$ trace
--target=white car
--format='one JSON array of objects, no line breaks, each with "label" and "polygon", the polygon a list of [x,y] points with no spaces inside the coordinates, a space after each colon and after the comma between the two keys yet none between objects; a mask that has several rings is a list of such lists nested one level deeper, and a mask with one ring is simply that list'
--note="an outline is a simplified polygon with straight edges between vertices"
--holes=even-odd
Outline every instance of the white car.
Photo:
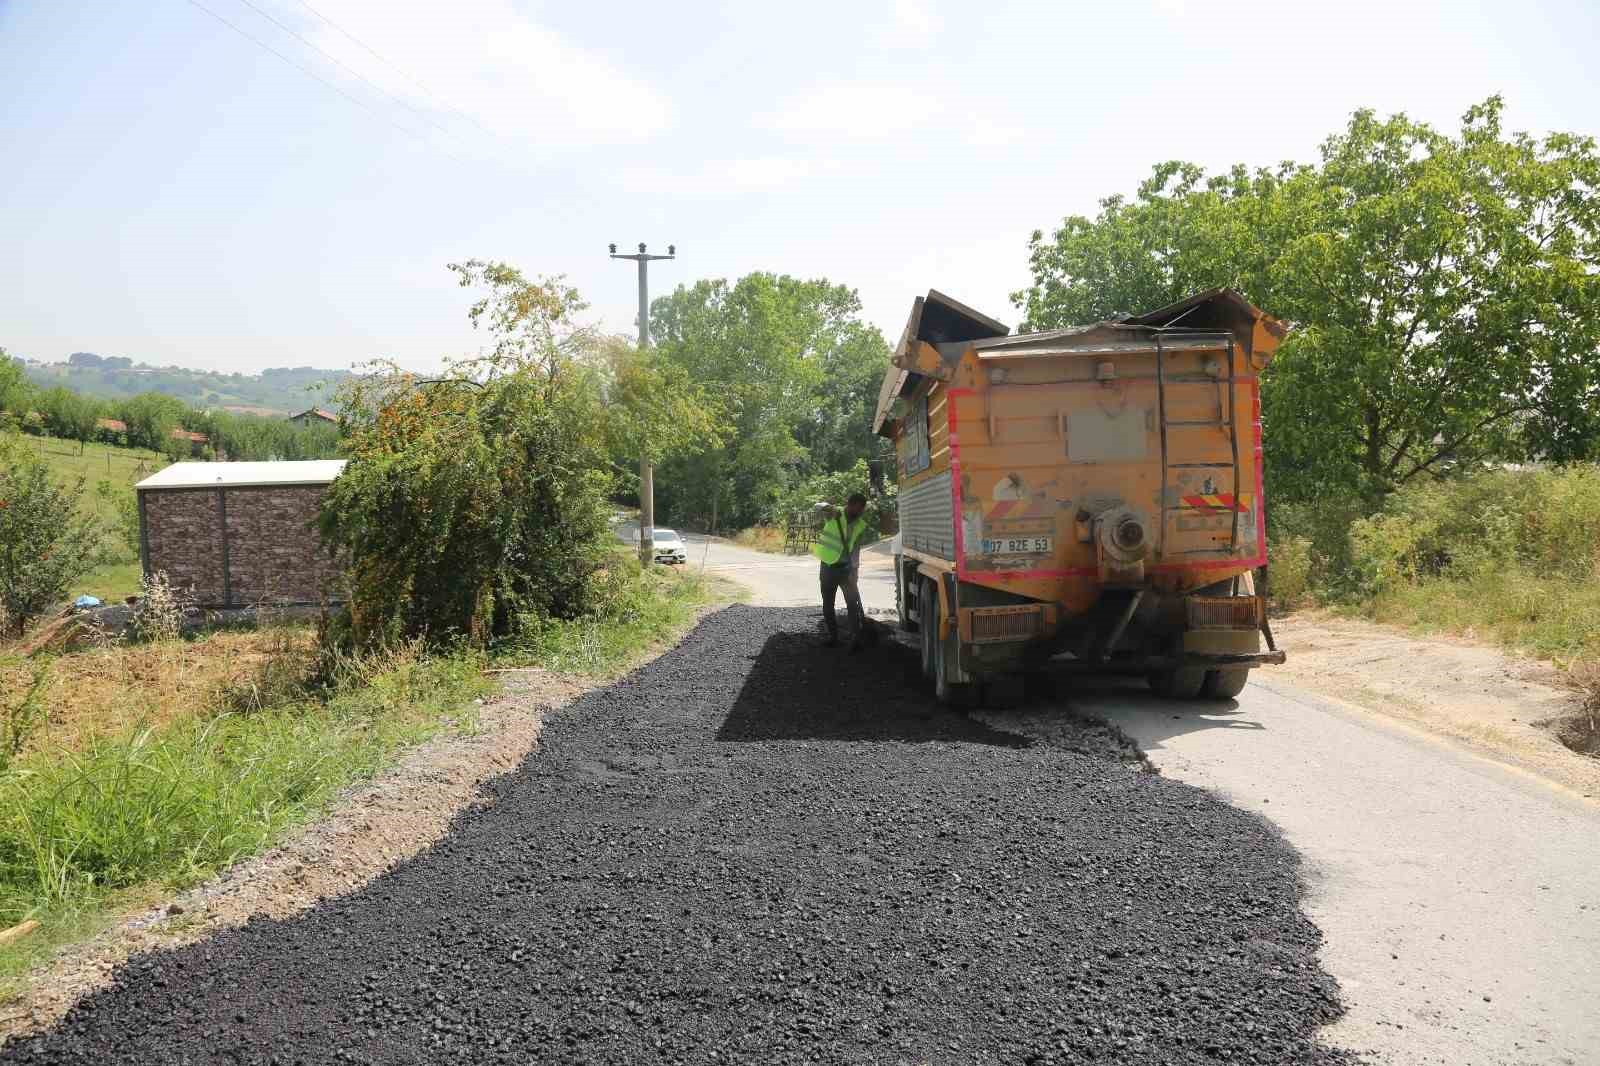
[{"label": "white car", "polygon": [[685,543],[674,530],[655,526],[652,538],[654,562],[674,564],[687,562],[687,551]]}]

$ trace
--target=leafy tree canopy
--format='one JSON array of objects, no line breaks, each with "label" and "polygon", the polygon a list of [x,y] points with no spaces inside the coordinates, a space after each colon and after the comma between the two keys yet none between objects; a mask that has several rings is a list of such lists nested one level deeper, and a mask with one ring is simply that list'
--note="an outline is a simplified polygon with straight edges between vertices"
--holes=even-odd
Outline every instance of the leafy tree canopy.
[{"label": "leafy tree canopy", "polygon": [[1600,158],[1593,138],[1558,133],[1540,138],[1503,131],[1499,96],[1468,109],[1454,136],[1398,114],[1385,119],[1361,110],[1322,146],[1320,162],[1207,175],[1191,163],[1163,162],[1131,199],[1109,197],[1094,218],[1071,216],[1048,238],[1036,231],[1029,246],[1034,285],[1014,295],[1030,329],[1054,328],[1148,309],[1211,286],[1230,286],[1295,327],[1262,384],[1270,471],[1281,497],[1292,499],[1357,488],[1372,496],[1477,459],[1537,457],[1562,460],[1600,456]]},{"label": "leafy tree canopy", "polygon": [[657,480],[658,505],[676,520],[708,521],[715,510],[724,526],[747,525],[767,518],[785,490],[813,471],[849,469],[856,460],[876,455],[877,444],[870,434],[870,416],[889,353],[880,332],[860,321],[860,300],[852,289],[820,279],[808,280],[757,272],[736,281],[703,280],[653,302],[651,327],[665,365],[676,368],[713,395],[725,434],[705,448],[665,463]]}]

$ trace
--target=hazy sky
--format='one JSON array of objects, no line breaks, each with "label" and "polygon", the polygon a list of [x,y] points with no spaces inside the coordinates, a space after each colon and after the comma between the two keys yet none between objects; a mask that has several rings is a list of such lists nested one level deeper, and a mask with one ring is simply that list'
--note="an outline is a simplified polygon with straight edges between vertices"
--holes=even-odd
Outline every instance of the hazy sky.
[{"label": "hazy sky", "polygon": [[[0,346],[51,361],[78,349],[196,367],[341,366],[383,354],[419,366],[478,347],[445,262],[466,257],[502,258],[532,273],[566,273],[610,328],[633,331],[633,265],[608,261],[606,243],[678,245],[680,258],[653,270],[653,289],[762,269],[831,279],[859,289],[869,319],[896,336],[914,295],[935,286],[1006,322],[1017,321],[1007,295],[1027,282],[1026,237],[1116,191],[1130,191],[1155,161],[1178,156],[1213,167],[1304,158],[1357,107],[1404,112],[1452,127],[1468,104],[1501,91],[1513,128],[1600,133],[1600,4],[1590,1],[1215,3],[1163,0],[1095,4],[870,0],[847,3],[543,3],[517,0],[0,0],[0,176]],[[226,26],[199,4],[324,80],[314,78]]]}]

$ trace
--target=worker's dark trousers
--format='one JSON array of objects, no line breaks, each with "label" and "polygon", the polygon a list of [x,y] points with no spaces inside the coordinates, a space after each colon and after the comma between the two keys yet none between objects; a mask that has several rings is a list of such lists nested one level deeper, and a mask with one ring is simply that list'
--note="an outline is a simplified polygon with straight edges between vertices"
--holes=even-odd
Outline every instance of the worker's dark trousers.
[{"label": "worker's dark trousers", "polygon": [[838,626],[835,611],[835,590],[843,590],[850,622],[852,641],[859,641],[862,635],[863,611],[855,572],[847,565],[836,567],[823,563],[820,570],[820,577],[824,622],[831,637],[838,638]]}]

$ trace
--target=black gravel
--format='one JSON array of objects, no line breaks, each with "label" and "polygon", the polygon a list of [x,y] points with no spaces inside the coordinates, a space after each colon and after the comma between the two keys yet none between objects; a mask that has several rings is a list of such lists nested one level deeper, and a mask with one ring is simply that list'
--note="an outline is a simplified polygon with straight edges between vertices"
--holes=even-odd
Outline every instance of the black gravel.
[{"label": "black gravel", "polygon": [[362,889],[286,922],[261,920],[189,948],[137,957],[51,1031],[5,1047],[0,1063],[792,1063],[1342,1062],[1313,1041],[1316,1028],[1339,1014],[1335,984],[1317,965],[1318,930],[1300,913],[1296,855],[1264,822],[1191,788],[1106,760],[1042,746],[929,707],[928,697],[905,685],[905,654],[891,645],[855,657],[815,646],[813,612],[733,607],[706,619],[679,649],[617,684],[583,697],[548,721],[539,753],[494,785],[495,805],[463,816],[443,842]]}]

